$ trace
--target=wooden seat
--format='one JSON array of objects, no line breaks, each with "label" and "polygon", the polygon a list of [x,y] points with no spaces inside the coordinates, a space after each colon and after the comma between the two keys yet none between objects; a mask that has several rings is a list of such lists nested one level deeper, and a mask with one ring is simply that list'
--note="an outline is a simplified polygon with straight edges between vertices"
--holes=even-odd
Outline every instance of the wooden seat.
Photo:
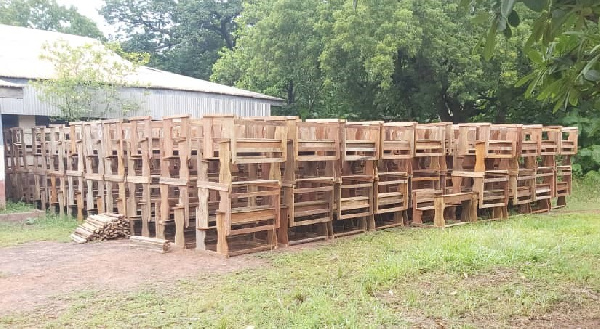
[{"label": "wooden seat", "polygon": [[[424,225],[422,218],[424,212],[429,211],[434,211],[434,221],[433,226],[442,228],[462,223],[477,221],[477,204],[478,194],[475,192],[466,192],[447,194],[443,194],[438,190],[418,190],[413,192],[413,217],[412,221],[413,225]],[[444,216],[445,209],[452,207],[462,207],[460,222],[448,225]]]}]

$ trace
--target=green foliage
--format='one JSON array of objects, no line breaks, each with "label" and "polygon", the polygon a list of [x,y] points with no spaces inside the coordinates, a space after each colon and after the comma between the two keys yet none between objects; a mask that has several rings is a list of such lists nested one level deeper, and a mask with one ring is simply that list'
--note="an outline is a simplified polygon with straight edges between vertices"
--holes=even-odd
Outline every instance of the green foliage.
[{"label": "green foliage", "polygon": [[100,13],[117,29],[117,39],[121,42],[125,50],[131,52],[140,52],[152,54],[149,65],[176,73],[206,79],[210,76],[212,66],[217,59],[221,48],[231,48],[235,45],[236,39],[234,33],[237,26],[234,20],[240,13],[242,7],[241,0],[224,1],[212,0],[203,0],[199,1],[187,0],[178,1],[170,0],[107,0]]},{"label": "green foliage", "polygon": [[562,118],[561,123],[566,125],[579,127],[579,141],[580,149],[573,166],[573,170],[576,175],[581,176],[590,171],[600,171],[600,145],[597,144],[600,139],[600,110],[590,101],[581,103],[576,107],[571,107],[568,113]]},{"label": "green foliage", "polygon": [[169,33],[174,23],[172,8],[175,8],[175,1],[169,0],[153,0],[149,1],[135,0],[107,0],[102,8],[100,12],[108,23],[112,24],[116,27],[117,35],[117,40],[121,40],[123,48],[127,51],[148,53],[152,55],[149,65],[161,68],[159,64],[164,60],[165,54],[169,49],[171,40]]},{"label": "green foliage", "polygon": [[[487,59],[495,55],[494,44],[497,32],[506,32],[520,24],[520,20],[515,18],[521,13],[531,10],[535,13],[535,18],[529,30],[529,35],[526,44],[526,51],[534,65],[534,71],[520,81],[520,86],[528,82],[527,96],[554,103],[554,110],[578,105],[581,101],[596,100],[600,87],[600,32],[598,22],[600,18],[600,3],[596,1],[546,0],[476,0],[477,7],[470,7],[471,1],[463,0],[463,4],[477,17],[478,12],[488,13],[491,18],[484,53]],[[523,2],[525,6],[517,6],[516,2]]]},{"label": "green foliage", "polygon": [[93,21],[77,12],[75,6],[67,7],[60,5],[54,0],[0,0],[0,23],[3,24],[20,26],[78,35],[99,39],[103,39],[104,35]]},{"label": "green foliage", "polygon": [[568,211],[577,211],[581,210],[586,211],[592,211],[600,208],[600,172],[596,171],[590,171],[573,179],[573,195],[568,199],[567,208]]},{"label": "green foliage", "polygon": [[[580,143],[584,152],[575,168],[584,172],[598,169],[590,145],[595,145],[596,107],[594,93],[598,91],[594,80],[600,77],[596,55],[600,59],[600,46],[594,36],[597,31],[593,16],[585,16],[586,33],[569,33],[553,15],[541,24],[540,15],[559,2],[511,1],[476,1],[468,20],[464,20],[464,12],[457,1],[412,0],[404,1],[308,1],[271,0],[248,2],[238,20],[239,29],[236,47],[223,50],[213,69],[211,80],[282,97],[289,103],[278,113],[299,115],[303,117],[336,117],[354,120],[400,120],[468,122],[476,121],[578,125],[583,133]],[[548,106],[548,100],[578,108],[580,115],[575,115],[572,108]],[[562,83],[568,74],[580,82],[566,86]],[[573,58],[590,58],[572,66]],[[577,10],[571,8],[565,15],[577,15]],[[558,30],[549,30],[550,25]]]},{"label": "green foliage", "polygon": [[[118,45],[110,45],[104,46],[99,43],[74,46],[63,40],[50,44],[45,44],[42,59],[51,62],[55,70],[55,79],[33,81],[33,85],[39,92],[40,100],[56,106],[59,111],[59,117],[67,121],[77,121],[82,119],[103,117],[108,114],[124,115],[128,112],[138,109],[140,104],[137,100],[126,98],[121,93],[121,87],[141,87],[131,76],[137,67],[147,61],[147,55],[141,54],[125,54]],[[117,54],[123,54],[127,60]]]},{"label": "green foliage", "polygon": [[[514,39],[497,40],[503,56],[488,62],[478,53],[471,50],[479,44],[475,37],[487,28],[488,18],[483,16],[471,22],[462,20],[463,15],[455,1],[414,0],[408,1],[359,1],[355,4],[345,1],[302,1],[272,0],[248,3],[239,19],[238,43],[233,50],[225,50],[213,69],[213,80],[278,96],[287,99],[289,106],[282,111],[287,114],[299,114],[303,117],[342,117],[351,119],[440,120],[459,122],[484,119],[499,122],[511,121],[513,115],[518,116],[526,110],[543,112],[539,103],[519,96],[525,91],[525,87],[514,87],[514,83],[530,72],[527,58],[522,49],[528,22],[520,23],[513,31]],[[526,20],[526,16],[510,20]]]},{"label": "green foliage", "polygon": [[268,94],[285,95],[290,105],[290,113],[299,113],[305,116],[311,116],[316,109],[323,106],[322,91],[323,81],[319,64],[319,56],[323,46],[321,33],[318,28],[319,18],[333,3],[328,4],[317,0],[302,1],[285,0],[281,1],[266,1],[249,3],[244,10],[244,14],[240,18],[239,25],[245,27],[240,30],[237,45],[233,50],[224,50],[222,56],[214,66],[212,79],[252,90],[259,90]]},{"label": "green foliage", "polygon": [[[416,57],[422,43],[423,29],[420,25],[410,2],[387,1],[383,3],[375,1],[366,1],[358,4],[357,11],[347,5],[342,7],[334,13],[332,20],[325,25],[331,36],[327,41],[320,57],[325,78],[326,91],[332,93],[330,110],[334,115],[352,118],[376,118],[377,112],[387,116],[386,109],[391,104],[398,105],[389,93],[396,94],[398,84],[397,73],[405,67],[401,64],[404,59]],[[374,107],[381,111],[373,111]]]}]

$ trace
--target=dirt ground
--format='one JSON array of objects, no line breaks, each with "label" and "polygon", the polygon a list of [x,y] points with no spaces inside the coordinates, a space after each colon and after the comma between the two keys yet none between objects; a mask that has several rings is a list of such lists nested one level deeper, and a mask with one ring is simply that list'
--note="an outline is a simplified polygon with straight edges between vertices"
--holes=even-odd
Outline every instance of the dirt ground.
[{"label": "dirt ground", "polygon": [[[245,269],[269,266],[267,261],[252,255],[245,255],[227,259],[191,251],[176,251],[165,255],[150,251],[130,249],[127,241],[112,241],[80,245],[71,243],[45,242],[35,242],[12,247],[0,248],[0,316],[11,313],[27,311],[42,307],[56,311],[69,304],[64,295],[89,291],[133,291],[153,281],[153,285],[169,284],[183,278],[204,275],[227,273]],[[563,303],[548,313],[537,317],[516,317],[503,326],[518,328],[600,328],[600,310],[599,297],[596,293],[586,290],[572,292],[585,296],[588,301],[595,301],[576,307],[568,303]],[[480,276],[473,276],[466,279],[464,284],[482,286],[492,283],[519,282],[516,272],[509,269]],[[404,314],[414,314],[413,318],[405,318],[416,328],[444,328],[449,326],[442,320],[428,317],[411,310],[405,310]],[[491,319],[470,319],[484,327],[498,327]],[[326,243],[318,243],[314,245],[302,245],[291,247],[285,250],[302,250]]]},{"label": "dirt ground", "polygon": [[2,294],[0,301],[0,315],[18,311],[26,311],[46,304],[59,302],[52,297],[85,290],[103,290],[107,289],[128,290],[134,289],[143,283],[153,282],[159,284],[197,275],[225,273],[265,265],[258,258],[248,255],[227,259],[191,251],[176,251],[165,255],[150,251],[129,249],[126,240],[79,245],[68,243],[46,242],[29,243],[14,247],[0,248],[0,290]]}]

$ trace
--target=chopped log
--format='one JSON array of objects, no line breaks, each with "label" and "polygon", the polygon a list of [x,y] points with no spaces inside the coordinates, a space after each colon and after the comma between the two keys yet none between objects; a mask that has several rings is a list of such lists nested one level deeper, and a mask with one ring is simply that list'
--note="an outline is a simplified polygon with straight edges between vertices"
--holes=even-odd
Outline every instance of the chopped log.
[{"label": "chopped log", "polygon": [[145,237],[141,236],[130,236],[130,247],[134,248],[154,251],[162,253],[168,252],[170,248],[170,242],[166,240],[162,239]]},{"label": "chopped log", "polygon": [[88,242],[87,241],[87,239],[79,236],[75,234],[73,234],[70,236],[73,241],[80,244]]},{"label": "chopped log", "polygon": [[85,228],[80,227],[76,228],[76,229],[74,233],[78,234],[79,236],[86,237],[92,236],[94,233],[94,232],[86,230]]}]

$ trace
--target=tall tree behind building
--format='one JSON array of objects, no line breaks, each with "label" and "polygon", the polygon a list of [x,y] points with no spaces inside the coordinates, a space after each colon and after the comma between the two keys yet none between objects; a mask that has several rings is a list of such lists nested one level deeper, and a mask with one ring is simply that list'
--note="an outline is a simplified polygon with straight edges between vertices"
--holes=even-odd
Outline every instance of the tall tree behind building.
[{"label": "tall tree behind building", "polygon": [[278,96],[288,100],[287,114],[299,114],[305,117],[345,117],[350,119],[439,120],[461,122],[476,120],[507,122],[524,115],[529,121],[544,115],[551,119],[540,103],[522,96],[526,87],[515,88],[514,84],[530,71],[527,57],[522,51],[526,31],[531,21],[527,21],[514,31],[514,38],[499,40],[501,56],[487,62],[478,52],[479,36],[487,28],[487,23],[475,20],[465,20],[456,0],[361,0],[355,9],[351,1],[338,0],[328,1],[263,0],[247,3],[239,20],[238,40],[235,49],[225,51],[214,67],[213,80]]},{"label": "tall tree behind building", "polygon": [[124,49],[131,52],[143,52],[151,54],[150,66],[197,78],[208,79],[212,72],[212,67],[218,58],[220,50],[225,47],[230,49],[235,46],[235,31],[237,27],[235,20],[242,10],[241,0],[220,1],[216,0],[179,0],[107,0],[100,12],[110,24],[114,26],[117,32],[117,40],[121,42]]},{"label": "tall tree behind building", "polygon": [[0,23],[10,25],[27,27],[37,29],[73,34],[103,40],[104,36],[97,26],[95,22],[77,12],[76,8],[72,6],[68,7],[60,5],[54,0],[0,0]]}]

